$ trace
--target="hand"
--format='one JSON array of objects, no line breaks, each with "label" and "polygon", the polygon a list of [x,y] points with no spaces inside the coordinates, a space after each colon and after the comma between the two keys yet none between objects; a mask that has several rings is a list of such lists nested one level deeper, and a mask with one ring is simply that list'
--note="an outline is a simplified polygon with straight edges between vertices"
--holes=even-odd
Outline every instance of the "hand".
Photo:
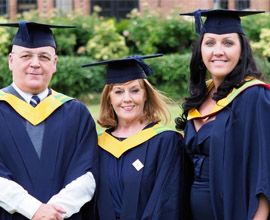
[{"label": "hand", "polygon": [[42,204],[38,209],[34,215],[32,219],[33,220],[63,220],[62,216],[59,214],[63,214],[67,212],[61,207],[56,205],[46,204]]},{"label": "hand", "polygon": [[259,194],[259,203],[258,208],[252,220],[267,220],[269,216],[270,208],[269,203],[265,196],[263,194]]}]

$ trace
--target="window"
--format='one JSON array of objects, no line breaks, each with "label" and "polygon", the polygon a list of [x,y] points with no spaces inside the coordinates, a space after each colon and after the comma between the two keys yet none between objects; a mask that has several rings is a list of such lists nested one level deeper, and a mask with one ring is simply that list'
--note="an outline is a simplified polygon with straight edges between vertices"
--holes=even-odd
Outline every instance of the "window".
[{"label": "window", "polygon": [[0,0],[0,15],[4,15],[8,13],[7,10],[8,6],[7,8],[8,1],[6,0]]},{"label": "window", "polygon": [[250,1],[248,0],[235,0],[235,9],[240,10],[250,8]]},{"label": "window", "polygon": [[224,9],[228,9],[228,0],[220,0],[220,8]]},{"label": "window", "polygon": [[55,0],[55,7],[65,13],[67,13],[73,10],[73,0]]},{"label": "window", "polygon": [[118,18],[116,19],[125,18],[128,13],[130,13],[131,10],[135,8],[139,8],[139,0],[92,0],[91,3],[91,11],[93,11],[94,6],[98,6],[102,8],[102,10],[99,14],[105,17],[115,17]]},{"label": "window", "polygon": [[37,9],[37,1],[35,0],[18,0],[17,6],[18,8],[18,13],[23,13],[21,12],[27,11],[33,9]]},{"label": "window", "polygon": [[228,0],[214,0],[214,8],[217,9],[221,9],[219,8],[224,9],[228,9]]}]

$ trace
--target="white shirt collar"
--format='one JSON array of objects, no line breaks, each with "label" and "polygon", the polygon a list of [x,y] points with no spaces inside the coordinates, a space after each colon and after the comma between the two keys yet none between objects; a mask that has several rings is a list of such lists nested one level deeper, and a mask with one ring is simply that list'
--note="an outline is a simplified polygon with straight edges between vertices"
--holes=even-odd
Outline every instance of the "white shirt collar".
[{"label": "white shirt collar", "polygon": [[[15,90],[22,96],[27,103],[30,103],[31,98],[33,95],[34,94],[26,93],[17,87],[15,83],[13,81],[12,85]],[[42,92],[36,95],[40,98],[40,101],[44,100],[48,95],[48,88],[46,89]]]}]

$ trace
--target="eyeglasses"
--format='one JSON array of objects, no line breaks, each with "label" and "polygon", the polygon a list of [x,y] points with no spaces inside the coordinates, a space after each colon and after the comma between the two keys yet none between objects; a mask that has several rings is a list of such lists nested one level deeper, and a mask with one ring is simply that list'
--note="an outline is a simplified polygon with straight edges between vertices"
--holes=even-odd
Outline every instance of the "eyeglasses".
[{"label": "eyeglasses", "polygon": [[52,55],[46,52],[37,54],[32,53],[28,52],[17,53],[15,52],[10,52],[13,54],[19,55],[18,56],[21,61],[29,61],[35,56],[37,56],[39,61],[42,62],[48,62],[52,60],[55,55]]}]

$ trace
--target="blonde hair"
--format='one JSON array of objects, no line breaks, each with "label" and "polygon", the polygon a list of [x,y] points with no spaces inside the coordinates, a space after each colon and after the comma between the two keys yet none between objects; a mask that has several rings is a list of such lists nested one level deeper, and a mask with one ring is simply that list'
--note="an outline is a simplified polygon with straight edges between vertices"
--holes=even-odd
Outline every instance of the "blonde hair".
[{"label": "blonde hair", "polygon": [[[164,120],[164,124],[167,124],[170,119],[170,113],[168,108],[167,103],[172,103],[173,101],[169,98],[164,95],[150,84],[147,79],[138,79],[141,86],[145,91],[146,95],[146,100],[144,106],[143,115],[140,120],[141,124],[143,122],[152,123],[152,122],[156,123]],[[113,128],[117,127],[117,116],[114,111],[110,101],[110,93],[112,89],[116,84],[106,84],[103,90],[101,98],[99,117],[97,121],[99,125],[105,128]],[[120,83],[120,85],[123,85],[131,82],[130,81],[126,83]]]}]

